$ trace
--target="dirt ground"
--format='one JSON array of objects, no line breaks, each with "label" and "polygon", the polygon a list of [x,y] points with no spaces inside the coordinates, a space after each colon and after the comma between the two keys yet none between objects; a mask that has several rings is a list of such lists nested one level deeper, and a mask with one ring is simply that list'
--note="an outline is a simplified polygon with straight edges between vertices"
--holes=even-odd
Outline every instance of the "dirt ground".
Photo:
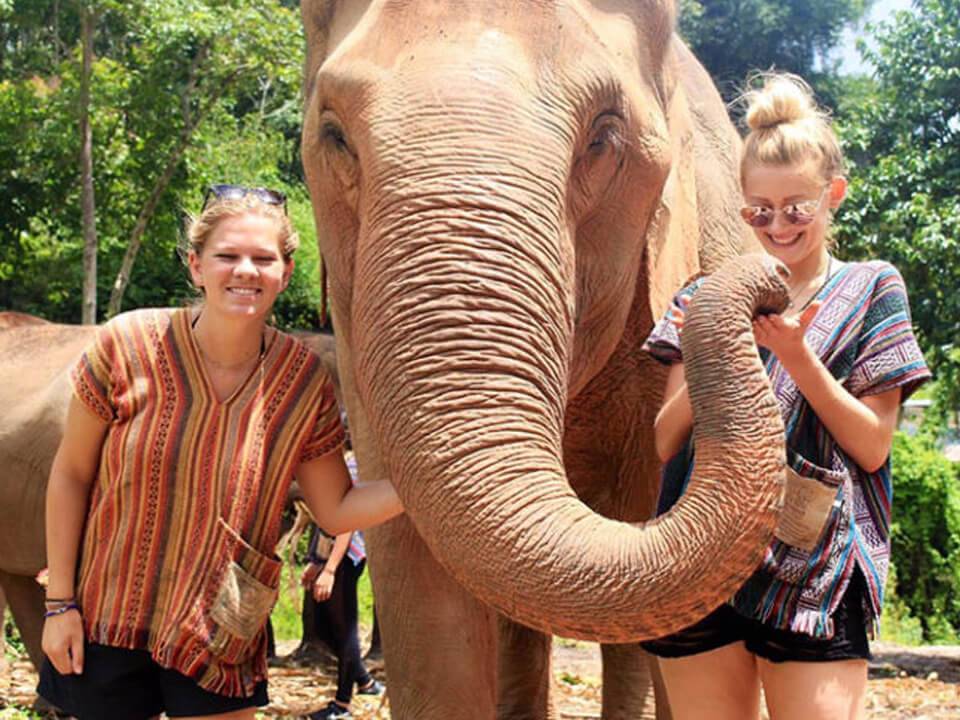
[{"label": "dirt ground", "polygon": [[[877,642],[874,646],[875,658],[871,664],[868,694],[868,716],[873,720],[943,720],[960,718],[960,646],[910,648]],[[297,718],[323,706],[334,692],[334,667],[315,659],[299,659],[290,654],[291,646],[280,646],[281,658],[270,670],[270,691],[272,702],[263,716],[273,718]],[[562,718],[582,720],[600,717],[600,659],[597,647],[589,644],[557,644],[554,649],[557,686]],[[0,662],[0,708],[31,707],[36,678],[28,661],[21,659],[6,667]],[[360,720],[382,720],[390,718],[389,699],[361,697],[355,699],[354,716]],[[374,671],[383,680],[382,669],[375,666]],[[1,710],[3,718],[17,717]]]}]

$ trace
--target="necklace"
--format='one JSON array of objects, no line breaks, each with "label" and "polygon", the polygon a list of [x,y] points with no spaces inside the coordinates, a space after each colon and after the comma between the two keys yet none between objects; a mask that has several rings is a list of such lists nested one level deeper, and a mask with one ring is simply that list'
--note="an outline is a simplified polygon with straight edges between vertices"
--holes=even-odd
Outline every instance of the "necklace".
[{"label": "necklace", "polygon": [[[804,311],[826,286],[832,276],[832,256],[828,254],[828,261],[826,270],[823,281],[817,288],[797,310],[798,314]],[[791,297],[788,305],[788,309],[793,309],[803,292],[799,292],[795,297]]]},{"label": "necklace", "polygon": [[200,317],[200,313],[191,321],[191,328],[193,332],[197,348],[205,361],[217,369],[223,371],[234,371],[243,368],[255,359],[258,361],[264,357],[266,349],[265,340],[265,333],[261,333],[260,344],[258,350],[239,361],[234,363],[223,363],[211,357],[204,349],[196,332],[197,323]]}]

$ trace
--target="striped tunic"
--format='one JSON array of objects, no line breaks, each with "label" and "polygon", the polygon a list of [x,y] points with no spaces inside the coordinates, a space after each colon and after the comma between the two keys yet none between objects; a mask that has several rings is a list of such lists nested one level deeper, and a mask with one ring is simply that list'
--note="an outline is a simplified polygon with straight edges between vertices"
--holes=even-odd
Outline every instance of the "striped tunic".
[{"label": "striped tunic", "polygon": [[249,696],[257,683],[266,678],[265,625],[277,594],[281,565],[274,552],[286,492],[298,465],[340,448],[344,435],[330,380],[317,357],[296,339],[277,331],[249,378],[226,400],[218,401],[193,335],[190,310],[149,309],[122,314],[103,326],[70,375],[76,396],[108,424],[83,536],[77,591],[88,641],[116,647],[149,650],[157,663],[187,675],[208,691],[230,696]]},{"label": "striped tunic", "polygon": [[[832,616],[841,601],[855,570],[860,570],[866,581],[867,597],[863,598],[865,615],[872,631],[879,621],[889,560],[892,484],[889,458],[877,472],[867,473],[838,446],[772,352],[760,350],[786,427],[787,462],[800,475],[813,478],[838,491],[834,507],[816,547],[808,552],[774,538],[760,567],[731,601],[739,612],[778,628],[828,638],[834,635]],[[855,398],[873,395],[901,387],[901,402],[931,376],[912,330],[906,289],[898,271],[887,262],[842,263],[815,298],[823,303],[806,333],[806,341],[831,373]],[[665,468],[658,512],[665,512],[681,495],[693,471],[693,450],[688,444]],[[682,360],[679,337],[668,313],[655,327],[644,347],[657,359],[668,364]],[[692,296],[703,280],[684,288],[673,302],[679,307],[680,295]]]}]

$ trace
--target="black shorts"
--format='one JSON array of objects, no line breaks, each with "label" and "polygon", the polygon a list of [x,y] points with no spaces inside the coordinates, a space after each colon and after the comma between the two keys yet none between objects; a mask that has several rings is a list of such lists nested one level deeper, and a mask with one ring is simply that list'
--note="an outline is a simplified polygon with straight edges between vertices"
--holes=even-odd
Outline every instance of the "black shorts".
[{"label": "black shorts", "polygon": [[776,663],[792,661],[801,662],[822,662],[871,658],[863,602],[864,579],[856,572],[833,616],[834,634],[831,639],[815,638],[803,633],[777,629],[741,615],[728,605],[723,605],[699,622],[672,635],[642,643],[644,649],[656,656],[666,658],[681,658],[713,650],[742,640],[747,650],[757,656]]},{"label": "black shorts", "polygon": [[257,685],[253,696],[244,698],[230,697],[206,691],[184,674],[159,666],[147,651],[118,648],[86,642],[83,674],[61,675],[46,658],[40,673],[38,694],[61,709],[82,720],[145,720],[163,712],[172,717],[214,715],[268,704],[267,681],[262,681]]}]

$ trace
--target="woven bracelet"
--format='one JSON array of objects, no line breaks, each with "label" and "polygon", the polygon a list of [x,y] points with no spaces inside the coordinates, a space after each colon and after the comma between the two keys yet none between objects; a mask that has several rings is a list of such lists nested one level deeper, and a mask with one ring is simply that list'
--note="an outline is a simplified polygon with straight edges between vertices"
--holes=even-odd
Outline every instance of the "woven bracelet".
[{"label": "woven bracelet", "polygon": [[49,610],[44,613],[44,617],[47,618],[54,616],[63,614],[71,610],[75,610],[79,611],[79,607],[76,603],[72,602],[61,607],[51,610]]},{"label": "woven bracelet", "polygon": [[68,603],[73,602],[77,599],[74,597],[61,598],[57,598],[45,597],[45,603]]}]

